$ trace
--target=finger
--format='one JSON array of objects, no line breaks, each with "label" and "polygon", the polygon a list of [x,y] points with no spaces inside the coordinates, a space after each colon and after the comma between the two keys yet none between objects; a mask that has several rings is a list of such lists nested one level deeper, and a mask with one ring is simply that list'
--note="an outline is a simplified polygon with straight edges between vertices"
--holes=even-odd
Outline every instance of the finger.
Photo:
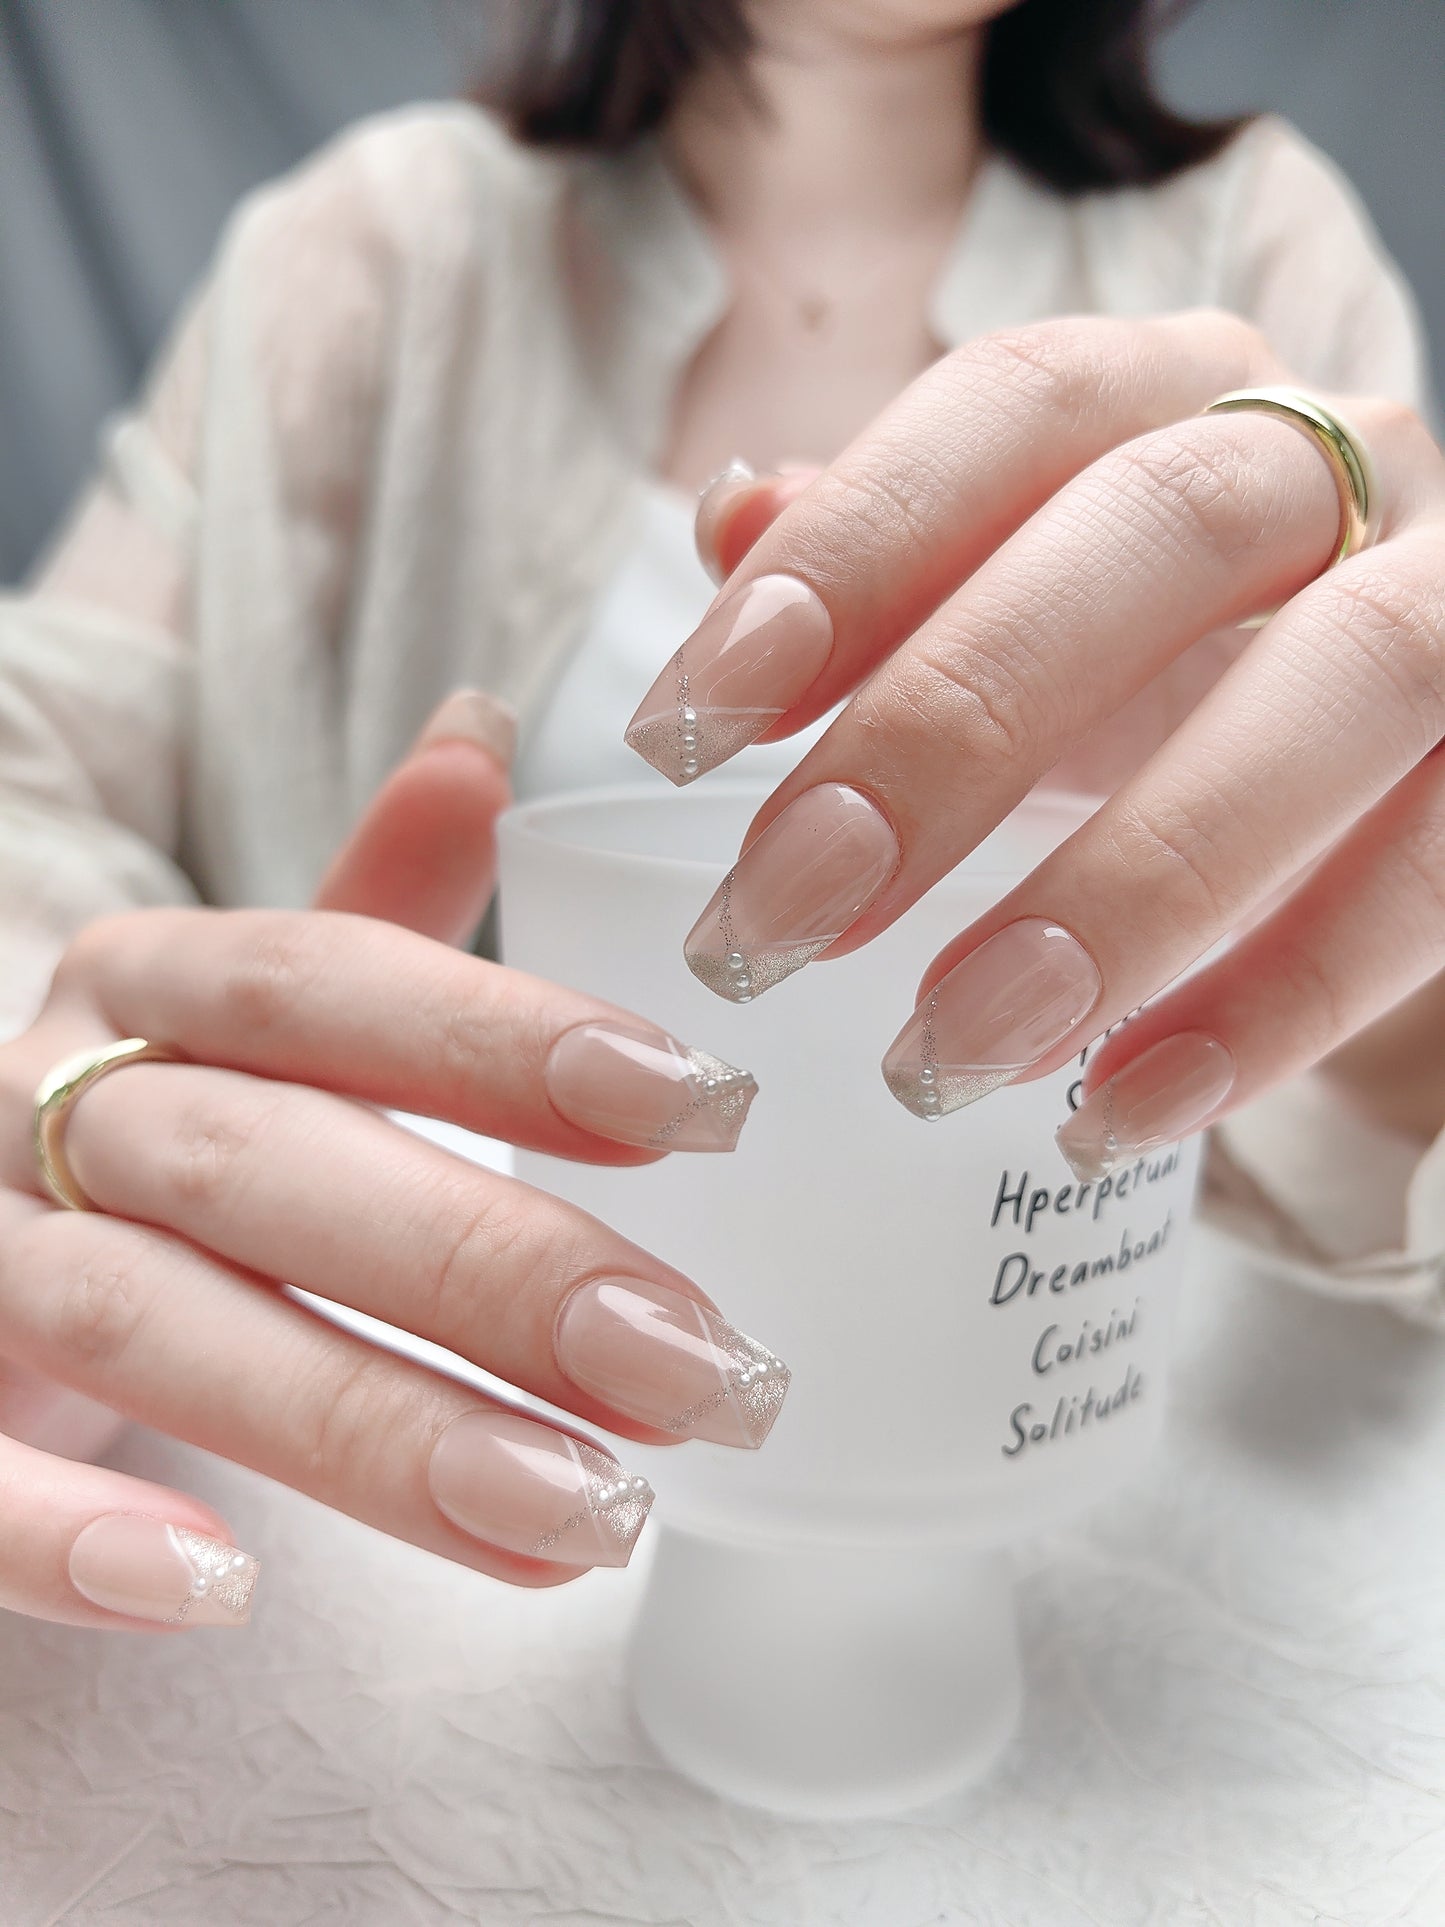
[{"label": "finger", "polygon": [[885,1076],[899,1100],[922,1114],[929,1082],[947,1111],[1019,1076],[1043,1073],[1155,995],[1311,866],[1406,776],[1445,734],[1445,679],[1440,662],[1445,596],[1438,565],[1439,531],[1422,520],[1377,550],[1344,563],[1287,605],[1159,753],[1057,851],[934,963],[919,1007],[885,1058]]},{"label": "finger", "polygon": [[508,775],[515,745],[516,717],[507,705],[479,691],[462,690],[445,699],[407,758],[383,785],[323,879],[316,896],[316,907],[375,917],[451,944],[464,942],[485,913],[496,884],[495,820],[511,799]]},{"label": "finger", "polygon": [[1057,1135],[1061,1150],[1080,1179],[1101,1180],[1144,1153],[1189,1136],[1285,1078],[1303,1072],[1445,967],[1445,763],[1437,753],[1419,765],[1338,847],[1291,899],[1216,962],[1140,1014],[1105,1045],[1089,1068],[1085,1099]]},{"label": "finger", "polygon": [[[228,1524],[196,1498],[106,1469],[78,1463],[0,1435],[0,1608],[67,1625],[102,1629],[159,1630],[165,1627],[245,1624],[258,1569],[256,1561],[234,1547]],[[3,1219],[9,1229],[43,1214],[40,1206],[13,1206]]]},{"label": "finger", "polygon": [[[368,1102],[433,1117],[557,1155],[610,1164],[642,1162],[664,1151],[732,1150],[757,1087],[749,1075],[601,1001],[468,956],[377,921],[316,912],[153,910],[96,923],[75,939],[57,977],[56,1007],[98,1005],[117,1036],[148,1036],[190,1059],[321,1086]],[[32,1035],[34,1082],[50,1067]],[[70,1048],[93,1041],[87,1031]]]},{"label": "finger", "polygon": [[756,474],[746,463],[735,459],[701,491],[695,518],[695,540],[699,558],[713,581],[720,585],[735,569],[754,542],[791,502],[797,499],[821,471],[817,464],[786,463],[775,472]]},{"label": "finger", "polygon": [[589,1566],[625,1564],[647,1515],[651,1488],[622,1471],[610,1454],[369,1344],[172,1236],[87,1213],[40,1212],[7,1237],[0,1263],[0,1297],[8,1333],[29,1363],[82,1392],[103,1388],[130,1417],[258,1471],[387,1533],[513,1584],[559,1584]]},{"label": "finger", "polygon": [[[1326,566],[1339,536],[1338,496],[1329,466],[1306,435],[1277,421],[1243,414],[1193,418],[1114,450],[1064,488],[875,674],[759,814],[740,860],[686,941],[688,963],[706,985],[729,998],[739,975],[722,967],[727,956],[742,957],[750,987],[776,983],[840,940],[850,949],[876,935],[982,840],[1072,744],[1087,736],[1203,634],[1288,594]],[[1384,409],[1365,409],[1361,428],[1386,442]],[[1386,514],[1399,512],[1399,492],[1387,486]]]},{"label": "finger", "polygon": [[788,1373],[769,1352],[732,1331],[688,1281],[588,1215],[546,1193],[460,1160],[370,1111],[316,1091],[197,1066],[142,1064],[103,1078],[76,1102],[65,1146],[78,1185],[100,1210],[167,1228],[250,1273],[276,1278],[406,1329],[581,1417],[653,1442],[691,1436],[742,1446],[760,1445],[781,1404]]},{"label": "finger", "polygon": [[688,782],[752,741],[789,734],[827,711],[902,643],[997,547],[1064,484],[1108,451],[1153,429],[1191,416],[1220,392],[1281,372],[1261,337],[1232,315],[1199,314],[1155,319],[1074,318],[990,336],[945,356],[906,390],[754,543],[699,627],[659,676],[628,727],[627,741],[674,782]]}]

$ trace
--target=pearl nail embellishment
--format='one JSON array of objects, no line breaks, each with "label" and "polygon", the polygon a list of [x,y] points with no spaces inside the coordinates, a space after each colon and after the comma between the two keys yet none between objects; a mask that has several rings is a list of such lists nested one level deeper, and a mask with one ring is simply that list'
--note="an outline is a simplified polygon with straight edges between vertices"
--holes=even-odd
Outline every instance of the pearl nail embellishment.
[{"label": "pearl nail embellishment", "polygon": [[197,1614],[204,1602],[207,1621],[245,1623],[259,1573],[259,1561],[235,1548],[186,1528],[173,1526],[167,1529],[173,1546],[190,1570],[189,1592],[170,1622],[180,1624]]},{"label": "pearl nail embellishment", "polygon": [[714,1315],[707,1319],[707,1332],[714,1348],[720,1381],[715,1391],[664,1422],[663,1430],[691,1436],[703,1428],[710,1415],[730,1405],[749,1444],[758,1445],[768,1435],[784,1401],[792,1377],[788,1366],[760,1344]]},{"label": "pearl nail embellishment", "polygon": [[754,580],[716,606],[656,679],[626,730],[626,743],[676,785],[687,785],[761,737],[813,682],[827,660],[833,639],[830,617],[813,591],[797,578],[777,574]]},{"label": "pearl nail embellishment", "polygon": [[619,1556],[617,1563],[623,1563],[641,1532],[656,1495],[645,1478],[627,1474],[617,1463],[595,1448],[579,1441],[568,1441],[584,1475],[584,1505],[538,1539],[530,1549],[533,1556],[545,1557],[563,1540],[591,1521],[601,1539],[611,1542]]},{"label": "pearl nail embellishment", "polygon": [[750,1073],[695,1047],[687,1047],[685,1054],[690,1073],[688,1082],[692,1093],[689,1102],[651,1137],[648,1148],[665,1149],[707,1113],[716,1117],[721,1139],[735,1142],[758,1087]]}]

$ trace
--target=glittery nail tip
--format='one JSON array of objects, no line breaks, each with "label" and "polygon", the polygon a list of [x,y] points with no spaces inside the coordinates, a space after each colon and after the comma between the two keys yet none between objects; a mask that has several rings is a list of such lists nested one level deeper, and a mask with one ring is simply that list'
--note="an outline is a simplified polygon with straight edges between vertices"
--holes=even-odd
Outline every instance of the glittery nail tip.
[{"label": "glittery nail tip", "polygon": [[683,787],[725,762],[761,737],[783,712],[780,707],[732,710],[701,708],[685,710],[666,716],[645,718],[631,725],[625,733],[626,744],[677,787]]},{"label": "glittery nail tip", "polygon": [[260,1561],[230,1545],[182,1527],[170,1527],[169,1531],[173,1544],[190,1570],[189,1592],[170,1623],[205,1625],[245,1625],[249,1619],[252,1599],[259,1575]]},{"label": "glittery nail tip", "polygon": [[695,1047],[687,1047],[685,1055],[690,1071],[686,1088],[690,1094],[687,1103],[650,1138],[648,1148],[727,1152],[734,1150],[759,1086],[751,1074]]},{"label": "glittery nail tip", "polygon": [[837,940],[835,934],[810,942],[750,952],[691,945],[685,949],[685,959],[694,976],[717,996],[736,1004],[746,1004],[806,966]]},{"label": "glittery nail tip", "polygon": [[1020,1073],[1017,1069],[952,1070],[926,1063],[892,1064],[885,1061],[884,1078],[888,1089],[906,1110],[925,1121],[936,1119],[964,1108],[1014,1081]]},{"label": "glittery nail tip", "polygon": [[710,1395],[665,1421],[663,1430],[733,1446],[760,1447],[767,1438],[784,1403],[791,1380],[791,1370],[768,1349],[711,1313],[704,1320],[719,1374],[719,1385]]},{"label": "glittery nail tip", "polygon": [[534,1557],[565,1560],[567,1550],[587,1547],[587,1563],[617,1567],[626,1566],[656,1497],[646,1478],[628,1474],[617,1462],[590,1445],[575,1440],[571,1446],[582,1473],[584,1504],[537,1540],[530,1550]]}]

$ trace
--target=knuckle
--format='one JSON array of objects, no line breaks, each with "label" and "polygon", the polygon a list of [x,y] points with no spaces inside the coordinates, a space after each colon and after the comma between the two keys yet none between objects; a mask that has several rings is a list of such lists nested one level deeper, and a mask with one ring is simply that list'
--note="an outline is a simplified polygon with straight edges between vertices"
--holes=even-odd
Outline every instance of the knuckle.
[{"label": "knuckle", "polygon": [[555,1246],[536,1221],[527,1191],[507,1189],[490,1191],[480,1198],[454,1191],[427,1220],[441,1226],[437,1250],[423,1281],[427,1329],[464,1350],[474,1350],[478,1324],[485,1318],[489,1340],[506,1338],[509,1320],[515,1331],[526,1327],[540,1288],[554,1278],[558,1270]]},{"label": "knuckle", "polygon": [[380,1353],[358,1351],[341,1361],[328,1345],[313,1366],[289,1386],[283,1409],[290,1415],[287,1478],[323,1501],[339,1494],[373,1490],[383,1477],[382,1455],[389,1466],[395,1457],[397,1439],[407,1437],[415,1396],[402,1396],[403,1385],[394,1362]]},{"label": "knuckle", "polygon": [[238,956],[227,966],[217,990],[216,1007],[224,1022],[239,1034],[251,1036],[283,1030],[290,1022],[300,994],[315,978],[321,964],[315,932],[305,915],[266,916],[244,939]]},{"label": "knuckle", "polygon": [[1063,411],[1067,416],[1092,406],[1097,400],[1101,369],[1120,351],[1119,323],[1105,319],[1084,317],[1027,324],[996,331],[952,351],[949,359],[971,393],[980,381],[1020,392],[1032,405],[1050,414]]},{"label": "knuckle", "polygon": [[264,1097],[258,1092],[223,1104],[213,1097],[191,1102],[178,1116],[172,1132],[160,1134],[158,1184],[162,1211],[180,1223],[201,1222],[216,1226],[242,1205],[256,1148],[264,1139],[281,1097]]},{"label": "knuckle", "polygon": [[1421,756],[1445,734],[1445,624],[1442,620],[1438,589],[1413,566],[1397,555],[1386,566],[1368,556],[1337,570],[1328,578],[1327,622],[1352,658],[1363,659],[1391,696],[1394,708],[1412,734],[1412,747]]},{"label": "knuckle", "polygon": [[1267,504],[1256,473],[1229,430],[1222,439],[1217,422],[1184,425],[1139,440],[1118,451],[1102,465],[1128,494],[1138,497],[1153,514],[1162,517],[1173,544],[1181,549],[1203,546],[1231,563],[1266,534]]},{"label": "knuckle", "polygon": [[1156,803],[1147,810],[1126,800],[1116,799],[1108,828],[1110,866],[1127,878],[1131,893],[1151,906],[1152,914],[1197,930],[1214,930],[1227,921],[1234,906],[1234,893],[1224,881],[1230,866],[1217,852],[1214,839],[1202,828],[1197,815],[1182,808],[1164,809]]},{"label": "knuckle", "polygon": [[[47,1320],[48,1339],[57,1357],[77,1362],[92,1371],[115,1369],[132,1343],[147,1314],[153,1295],[146,1280],[144,1251],[141,1243],[112,1232],[102,1240],[53,1236],[38,1244],[31,1260],[47,1266],[51,1292]],[[44,1221],[53,1234],[61,1228],[52,1220]]]},{"label": "knuckle", "polygon": [[[1036,653],[1016,625],[1000,620],[991,624],[988,648],[969,645],[940,634],[918,637],[907,678],[888,679],[855,698],[865,721],[871,713],[878,736],[906,736],[908,749],[922,730],[926,742],[943,741],[956,751],[960,769],[967,768],[971,785],[981,777],[1015,778],[1037,755],[1040,744],[1051,739],[1054,723],[1048,700],[1049,681],[1037,668]],[[895,739],[892,763],[900,760]]]}]

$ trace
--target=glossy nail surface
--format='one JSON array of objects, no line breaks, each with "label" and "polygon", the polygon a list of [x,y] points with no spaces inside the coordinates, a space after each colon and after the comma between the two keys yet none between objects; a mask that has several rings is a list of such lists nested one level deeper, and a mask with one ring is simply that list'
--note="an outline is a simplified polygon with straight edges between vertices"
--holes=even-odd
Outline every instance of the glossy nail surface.
[{"label": "glossy nail surface", "polygon": [[575,1290],[562,1307],[556,1334],[556,1354],[561,1371],[575,1384],[615,1410],[665,1432],[740,1447],[758,1447],[767,1436],[781,1407],[791,1378],[787,1367],[763,1346],[735,1330],[715,1312],[674,1290],[642,1280],[612,1277],[596,1280]]},{"label": "glossy nail surface", "polygon": [[731,499],[758,479],[756,471],[744,459],[735,457],[706,483],[699,492],[694,524],[694,538],[698,557],[711,580],[719,587],[725,579],[725,573],[718,558],[716,547],[719,520]]},{"label": "glossy nail surface", "polygon": [[1056,1140],[1072,1170],[1081,1180],[1096,1180],[1109,1175],[1136,1155],[1179,1141],[1201,1127],[1227,1097],[1237,1072],[1232,1054],[1222,1042],[1201,1032],[1189,1032],[1162,1039],[1097,1088],[1056,1134]]},{"label": "glossy nail surface", "polygon": [[587,1566],[625,1566],[655,1497],[646,1479],[629,1475],[607,1454],[540,1421],[497,1409],[465,1413],[446,1428],[433,1449],[428,1471],[429,1487],[440,1512],[471,1536],[502,1549],[563,1564]]},{"label": "glossy nail surface", "polygon": [[726,1152],[734,1148],[758,1086],[750,1074],[656,1030],[589,1023],[565,1032],[552,1047],[543,1076],[551,1103],[569,1122],[619,1142],[669,1151]]},{"label": "glossy nail surface", "polygon": [[897,868],[900,850],[893,829],[876,805],[860,792],[840,784],[819,785],[796,798],[739,859],[686,939],[685,957],[695,976],[718,996],[744,1004],[809,963],[847,930],[877,896]]},{"label": "glossy nail surface", "polygon": [[69,1555],[69,1576],[77,1591],[93,1604],[124,1616],[172,1625],[238,1627],[247,1623],[260,1565],[253,1557],[224,1542],[152,1517],[116,1513],[94,1520],[79,1532]]},{"label": "glossy nail surface", "polygon": [[510,768],[516,748],[517,718],[515,710],[503,700],[481,690],[461,689],[448,696],[430,718],[417,739],[418,749],[449,741],[470,741],[487,750],[504,768]]},{"label": "glossy nail surface", "polygon": [[1022,919],[995,933],[940,980],[907,1022],[882,1060],[885,1082],[899,1102],[920,1118],[936,1118],[961,1108],[1014,1080],[1067,1037],[1096,1003],[1102,982],[1091,956],[1066,929],[1042,919]]},{"label": "glossy nail surface", "polygon": [[652,686],[625,732],[628,744],[675,784],[683,785],[722,763],[755,740],[806,691],[824,666],[832,647],[832,624],[823,603],[802,581],[787,575],[768,575],[750,582],[711,611]]}]

